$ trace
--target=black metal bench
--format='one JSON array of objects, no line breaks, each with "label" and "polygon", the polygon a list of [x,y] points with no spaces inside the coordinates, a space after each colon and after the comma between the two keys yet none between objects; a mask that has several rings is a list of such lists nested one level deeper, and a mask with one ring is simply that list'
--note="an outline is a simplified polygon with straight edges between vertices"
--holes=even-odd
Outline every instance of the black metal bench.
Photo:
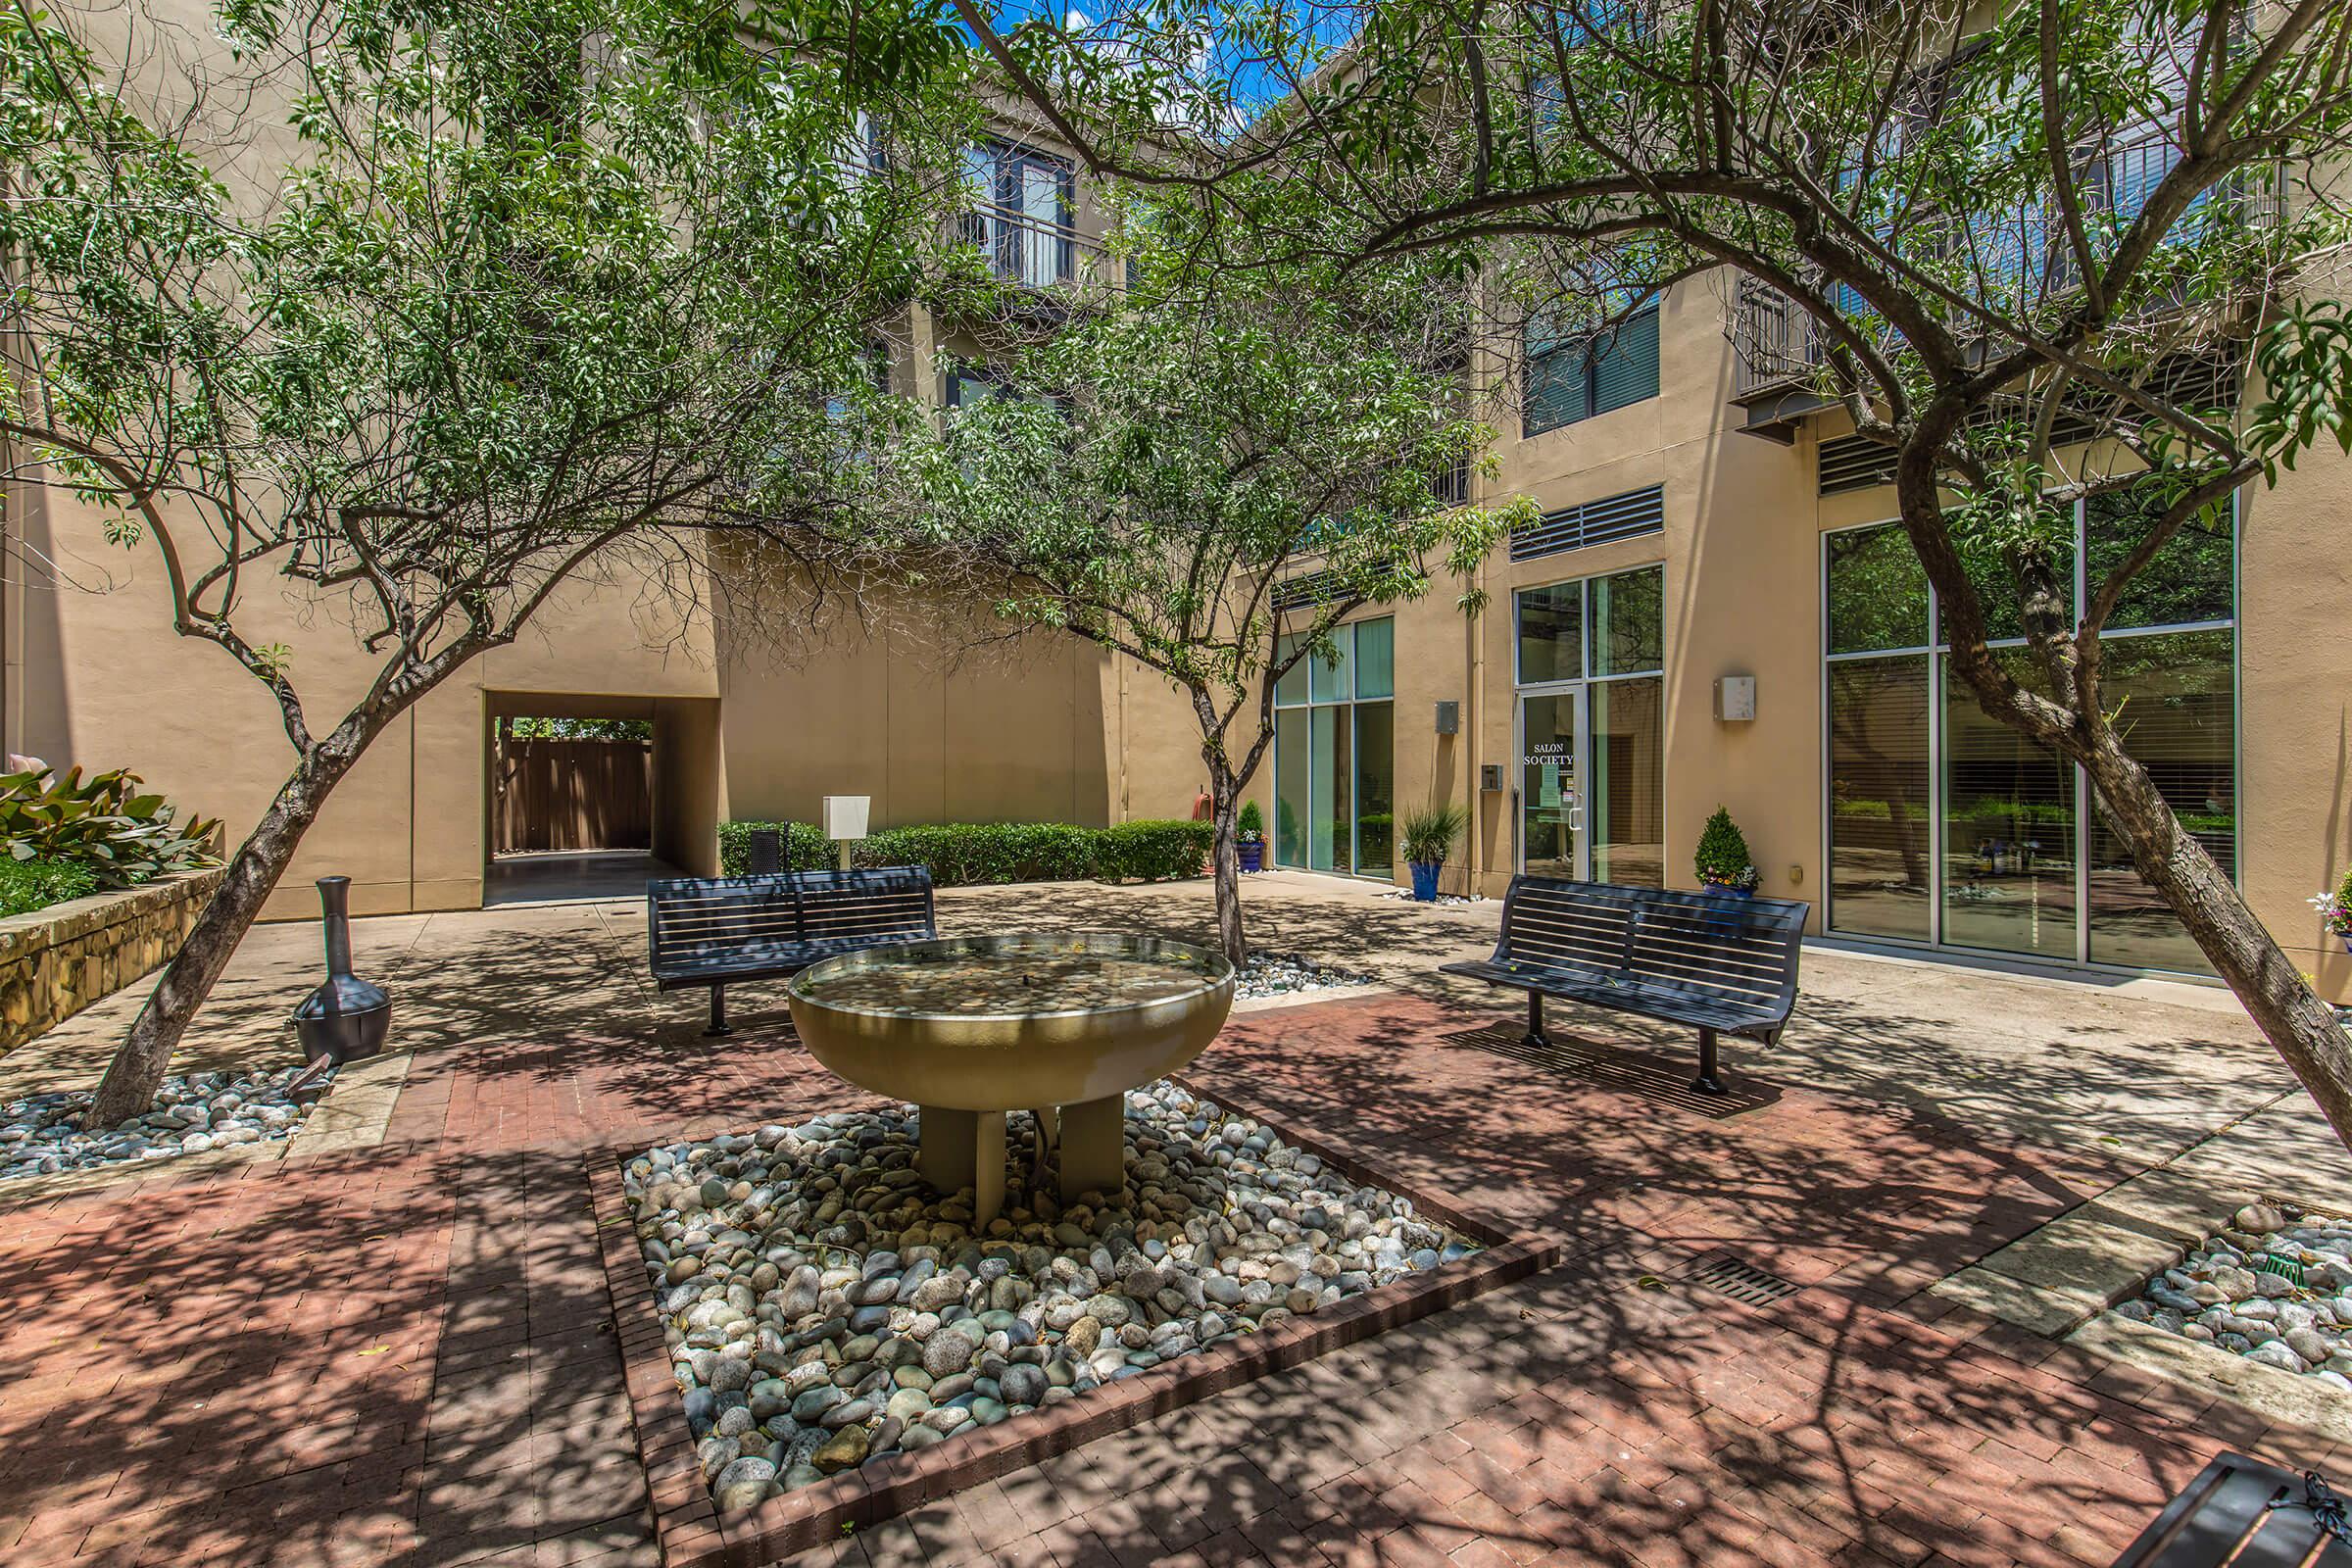
[{"label": "black metal bench", "polygon": [[1701,1041],[1697,1091],[1725,1093],[1718,1074],[1718,1033],[1775,1042],[1794,1006],[1801,937],[1809,906],[1801,902],[1639,888],[1524,876],[1514,877],[1504,903],[1500,937],[1492,959],[1442,965],[1443,971],[1525,991],[1529,998],[1529,1044],[1544,1048],[1544,1001],[1546,996],[1696,1027]]},{"label": "black metal bench", "polygon": [[924,866],[846,871],[804,871],[729,878],[654,880],[647,883],[650,968],[661,991],[709,986],[710,993],[710,1036],[727,1034],[723,992],[730,983],[789,977],[822,958],[886,944],[926,940],[936,936],[932,879]]},{"label": "black metal bench", "polygon": [[2300,1476],[2230,1451],[2218,1454],[2117,1559],[2114,1568],[2352,1568],[2352,1550],[2341,1501],[2316,1473]]}]

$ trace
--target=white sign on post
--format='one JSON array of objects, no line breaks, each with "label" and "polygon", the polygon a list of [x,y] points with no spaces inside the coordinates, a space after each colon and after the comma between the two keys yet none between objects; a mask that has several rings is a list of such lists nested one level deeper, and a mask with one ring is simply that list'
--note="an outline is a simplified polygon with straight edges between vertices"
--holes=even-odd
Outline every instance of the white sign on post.
[{"label": "white sign on post", "polygon": [[825,837],[832,841],[860,840],[868,836],[870,796],[827,796],[822,798],[823,826]]},{"label": "white sign on post", "polygon": [[851,869],[852,843],[868,837],[870,796],[827,796],[822,798],[823,828],[826,838],[837,845],[837,864],[844,873]]}]

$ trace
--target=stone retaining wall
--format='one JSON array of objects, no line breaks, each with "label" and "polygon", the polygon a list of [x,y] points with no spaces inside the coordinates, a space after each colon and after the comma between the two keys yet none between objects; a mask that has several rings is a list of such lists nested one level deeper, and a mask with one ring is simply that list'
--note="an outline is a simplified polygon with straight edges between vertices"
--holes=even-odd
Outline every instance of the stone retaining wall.
[{"label": "stone retaining wall", "polygon": [[156,969],[172,956],[225,872],[215,868],[176,874],[132,889],[73,900],[26,914],[0,919],[0,1053],[26,1043],[107,995]]}]

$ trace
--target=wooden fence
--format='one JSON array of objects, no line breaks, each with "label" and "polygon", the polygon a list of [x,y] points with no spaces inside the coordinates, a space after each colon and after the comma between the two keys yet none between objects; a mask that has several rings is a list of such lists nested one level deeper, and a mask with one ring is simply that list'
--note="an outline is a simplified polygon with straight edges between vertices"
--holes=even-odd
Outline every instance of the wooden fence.
[{"label": "wooden fence", "polygon": [[493,853],[502,855],[527,851],[641,850],[650,848],[652,821],[652,744],[639,741],[519,739],[500,735],[493,763]]}]

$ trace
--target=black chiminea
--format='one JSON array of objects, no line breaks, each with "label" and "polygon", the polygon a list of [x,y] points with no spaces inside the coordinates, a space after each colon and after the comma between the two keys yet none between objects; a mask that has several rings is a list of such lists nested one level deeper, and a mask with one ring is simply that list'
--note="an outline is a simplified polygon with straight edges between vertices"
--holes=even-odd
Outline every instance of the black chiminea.
[{"label": "black chiminea", "polygon": [[372,1056],[381,1049],[388,1032],[391,1003],[384,990],[353,974],[348,917],[349,877],[329,876],[317,879],[322,903],[327,979],[300,1003],[294,1013],[296,1030],[306,1055],[312,1062],[327,1056],[340,1063]]}]

